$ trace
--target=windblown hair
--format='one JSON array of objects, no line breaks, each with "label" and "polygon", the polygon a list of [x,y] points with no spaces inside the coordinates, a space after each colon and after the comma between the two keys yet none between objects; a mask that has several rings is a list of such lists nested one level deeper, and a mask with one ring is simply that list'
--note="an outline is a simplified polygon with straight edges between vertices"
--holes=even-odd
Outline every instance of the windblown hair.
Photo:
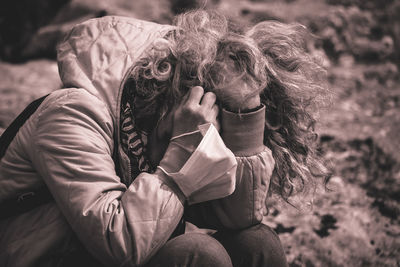
[{"label": "windblown hair", "polygon": [[[215,12],[198,10],[178,15],[174,22],[177,28],[164,37],[157,40],[153,46],[132,68],[127,86],[134,87],[135,95],[141,108],[137,115],[144,118],[148,116],[161,118],[167,114],[172,106],[179,101],[189,88],[198,85],[203,86],[205,90],[215,92],[220,105],[228,109],[234,109],[239,112],[246,100],[258,94],[266,108],[266,116],[264,136],[264,144],[271,149],[276,163],[269,191],[276,193],[290,203],[289,197],[301,192],[306,192],[315,187],[317,177],[327,177],[326,169],[321,164],[315,149],[316,134],[314,130],[315,120],[312,113],[316,105],[324,102],[325,87],[324,70],[305,50],[306,29],[298,24],[285,24],[273,21],[264,21],[247,30],[243,30],[231,26],[225,17]],[[245,90],[232,92],[229,85],[236,82],[241,82],[247,85]]]}]

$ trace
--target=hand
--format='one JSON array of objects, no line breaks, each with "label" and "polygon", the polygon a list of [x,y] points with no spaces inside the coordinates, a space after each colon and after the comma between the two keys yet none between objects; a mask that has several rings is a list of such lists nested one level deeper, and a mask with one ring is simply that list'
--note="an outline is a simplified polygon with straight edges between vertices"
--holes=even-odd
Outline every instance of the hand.
[{"label": "hand", "polygon": [[[149,141],[149,158],[154,167],[158,165],[165,153],[170,141],[170,138],[185,133],[197,130],[197,126],[209,122],[213,123],[216,128],[219,129],[219,124],[217,120],[218,108],[215,104],[216,97],[214,93],[206,93],[205,95],[202,87],[196,86],[191,89],[184,97],[182,101],[165,117],[160,122],[157,127],[150,136]],[[175,140],[175,142],[179,142],[189,150],[194,149],[202,139],[201,134],[196,134],[194,135],[188,136]]]},{"label": "hand", "polygon": [[172,137],[197,130],[199,125],[210,122],[213,123],[216,128],[219,129],[219,123],[217,119],[218,114],[219,110],[217,105],[215,103],[216,99],[216,95],[212,92],[208,92],[204,94],[204,90],[201,86],[196,86],[191,88],[177,107],[174,113],[173,122]]}]

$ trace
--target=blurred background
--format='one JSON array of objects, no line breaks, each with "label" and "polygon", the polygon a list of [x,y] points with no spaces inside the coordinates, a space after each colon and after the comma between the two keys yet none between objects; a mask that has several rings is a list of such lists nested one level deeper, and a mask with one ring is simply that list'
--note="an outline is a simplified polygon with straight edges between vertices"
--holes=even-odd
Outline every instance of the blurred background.
[{"label": "blurred background", "polygon": [[320,154],[334,173],[328,185],[329,191],[318,190],[312,210],[300,211],[272,200],[269,215],[264,218],[264,222],[274,228],[283,242],[290,266],[400,266],[400,80],[399,76],[400,56],[400,1],[395,0],[225,0],[67,0],[3,0],[0,5],[0,134],[31,100],[61,87],[55,59],[55,46],[74,24],[91,18],[109,15],[124,15],[164,23],[170,23],[174,15],[191,8],[201,7],[215,9],[244,24],[251,25],[260,21],[272,19],[284,22],[301,22],[317,37],[307,45],[309,52],[319,57],[327,69],[330,87],[334,95],[331,107],[321,111],[318,129]]}]

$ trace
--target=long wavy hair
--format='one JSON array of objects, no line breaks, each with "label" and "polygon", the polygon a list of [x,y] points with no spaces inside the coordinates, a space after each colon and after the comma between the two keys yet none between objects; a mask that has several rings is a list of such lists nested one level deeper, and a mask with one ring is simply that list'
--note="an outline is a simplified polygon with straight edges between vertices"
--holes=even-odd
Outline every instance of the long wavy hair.
[{"label": "long wavy hair", "polygon": [[[140,111],[137,115],[139,120],[151,117],[161,118],[167,114],[172,106],[180,100],[190,87],[198,85],[203,86],[205,90],[215,92],[220,105],[227,108],[236,106],[239,113],[240,108],[247,99],[258,94],[266,108],[266,115],[264,137],[264,144],[271,149],[276,163],[270,186],[270,193],[276,193],[290,204],[289,197],[315,189],[317,178],[327,178],[328,174],[317,155],[315,145],[317,136],[314,130],[315,121],[314,116],[315,107],[324,102],[324,96],[327,91],[325,87],[325,72],[319,63],[306,52],[305,45],[308,32],[301,24],[286,24],[274,21],[264,21],[248,29],[241,29],[228,22],[226,18],[216,12],[195,10],[177,16],[174,21],[176,28],[163,38],[158,39],[151,48],[133,67],[126,85],[134,89]],[[228,92],[230,84],[239,80],[248,85],[246,91]]]}]

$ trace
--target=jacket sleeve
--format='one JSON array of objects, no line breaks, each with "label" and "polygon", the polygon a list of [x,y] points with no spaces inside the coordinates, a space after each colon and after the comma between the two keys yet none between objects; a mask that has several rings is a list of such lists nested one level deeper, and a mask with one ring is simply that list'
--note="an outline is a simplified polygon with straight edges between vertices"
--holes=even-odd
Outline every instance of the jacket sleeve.
[{"label": "jacket sleeve", "polygon": [[112,154],[114,144],[112,119],[103,102],[83,90],[75,89],[55,99],[50,97],[38,111],[36,119],[36,128],[33,132],[31,159],[36,170],[44,180],[54,197],[58,206],[81,241],[93,255],[104,263],[113,266],[136,266],[144,263],[165,243],[176,227],[183,213],[183,196],[162,172],[158,171],[154,174],[142,173],[127,187],[116,174]]},{"label": "jacket sleeve", "polygon": [[218,229],[224,228],[235,229],[245,228],[261,222],[265,208],[265,202],[273,169],[275,163],[269,148],[263,145],[265,114],[265,106],[253,112],[240,114],[223,110],[222,115],[222,137],[227,147],[232,150],[236,158],[237,163],[236,180],[236,187],[233,194],[224,198],[197,204],[188,207],[185,211],[185,218],[199,227]]}]

